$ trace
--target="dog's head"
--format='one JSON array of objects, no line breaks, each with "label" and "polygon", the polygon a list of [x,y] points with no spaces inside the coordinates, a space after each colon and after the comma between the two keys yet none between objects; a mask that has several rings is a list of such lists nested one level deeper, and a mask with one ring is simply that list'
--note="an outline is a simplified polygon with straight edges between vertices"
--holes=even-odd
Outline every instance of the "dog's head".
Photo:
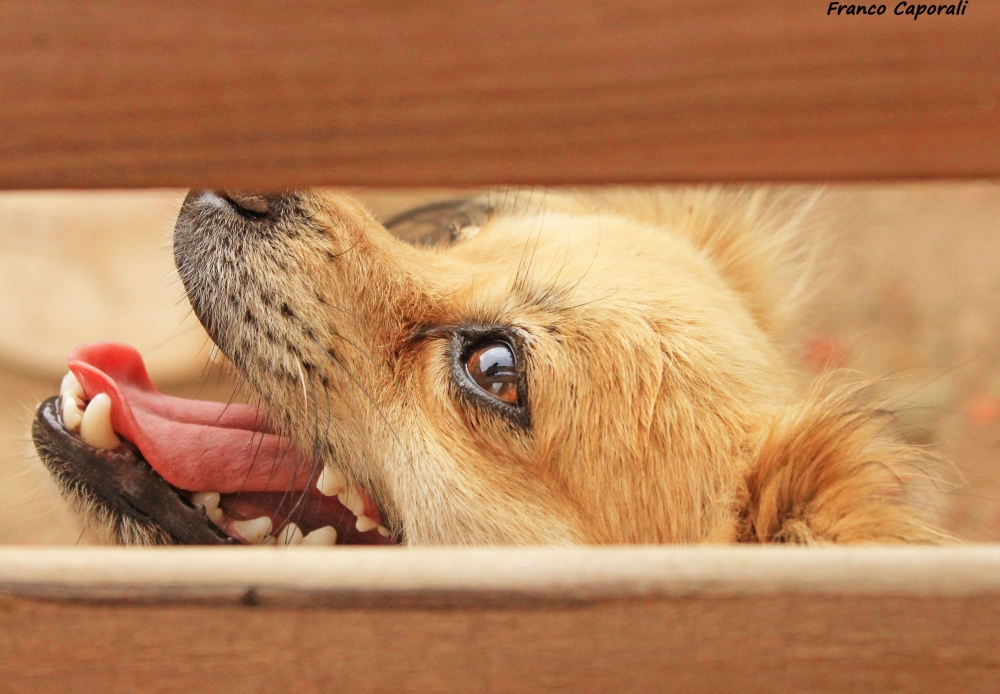
[{"label": "dog's head", "polygon": [[[511,194],[423,210],[384,226],[349,196],[317,190],[274,194],[198,191],[187,196],[177,223],[174,246],[178,270],[195,311],[213,339],[267,408],[271,432],[290,437],[310,465],[303,474],[271,470],[266,489],[299,492],[316,486],[384,526],[387,535],[412,543],[649,543],[720,541],[825,541],[928,540],[938,537],[907,504],[898,472],[922,456],[887,436],[877,411],[860,406],[854,395],[819,385],[802,396],[799,378],[779,342],[801,295],[810,252],[797,230],[797,205],[777,195],[689,190],[667,193]],[[400,227],[428,222],[434,234],[418,228],[417,244],[401,241]],[[190,492],[241,491],[200,489],[170,480]]]}]

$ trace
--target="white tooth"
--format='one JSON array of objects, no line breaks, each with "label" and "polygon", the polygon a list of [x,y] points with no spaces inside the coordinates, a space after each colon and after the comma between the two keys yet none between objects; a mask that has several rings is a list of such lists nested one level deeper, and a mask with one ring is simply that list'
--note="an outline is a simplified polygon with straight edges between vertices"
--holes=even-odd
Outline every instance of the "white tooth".
[{"label": "white tooth", "polygon": [[378,524],[377,529],[379,533],[382,537],[389,537],[389,532],[387,528],[383,525],[379,525]]},{"label": "white tooth", "polygon": [[220,498],[220,494],[215,492],[199,492],[192,495],[190,499],[193,505],[197,506],[201,505],[205,507],[207,517],[214,523],[218,525],[224,515],[222,510],[219,508]]},{"label": "white tooth", "polygon": [[277,541],[275,537],[268,535],[260,544],[266,546],[276,545]]},{"label": "white tooth", "polygon": [[288,523],[279,533],[276,538],[278,546],[294,546],[302,543],[304,538],[302,533],[298,526],[294,523]]},{"label": "white tooth", "polygon": [[346,481],[341,473],[328,467],[324,467],[317,479],[316,486],[319,492],[327,497],[339,494],[346,489]]},{"label": "white tooth", "polygon": [[191,495],[190,499],[193,505],[202,505],[209,511],[218,507],[220,500],[220,494],[216,492],[199,492]]},{"label": "white tooth", "polygon": [[333,545],[336,543],[337,535],[336,529],[331,526],[327,526],[314,530],[304,537],[301,544],[306,545]]},{"label": "white tooth", "polygon": [[83,414],[75,398],[71,395],[65,394],[61,396],[62,400],[62,419],[64,427],[69,431],[74,431],[78,430],[82,421]]},{"label": "white tooth", "polygon": [[364,503],[360,495],[353,486],[338,494],[338,499],[342,505],[346,507],[356,516],[362,516],[364,509]]},{"label": "white tooth", "polygon": [[232,529],[241,536],[241,538],[251,544],[261,544],[269,534],[272,528],[272,522],[270,518],[266,516],[262,516],[254,519],[241,521],[234,521],[231,525]]},{"label": "white tooth", "polygon": [[379,525],[372,519],[364,515],[359,515],[356,523],[356,527],[359,532],[366,532],[375,528]]},{"label": "white tooth", "polygon": [[108,450],[116,448],[120,443],[120,439],[116,436],[111,424],[111,414],[112,402],[108,394],[102,393],[95,396],[88,404],[83,414],[80,427],[80,435],[87,444],[94,448]]},{"label": "white tooth", "polygon": [[84,400],[84,391],[82,387],[75,376],[72,372],[69,372],[63,377],[60,388],[60,394],[64,396],[70,395],[79,401]]}]

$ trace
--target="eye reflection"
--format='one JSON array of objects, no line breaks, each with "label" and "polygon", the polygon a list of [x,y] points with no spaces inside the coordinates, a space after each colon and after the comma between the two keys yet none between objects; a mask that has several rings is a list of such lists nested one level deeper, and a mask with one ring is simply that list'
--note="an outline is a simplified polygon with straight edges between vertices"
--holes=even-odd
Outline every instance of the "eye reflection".
[{"label": "eye reflection", "polygon": [[494,342],[480,346],[470,354],[465,363],[467,372],[471,378],[481,389],[494,398],[511,405],[518,404],[517,383],[517,366],[516,357],[511,347],[504,342]]}]

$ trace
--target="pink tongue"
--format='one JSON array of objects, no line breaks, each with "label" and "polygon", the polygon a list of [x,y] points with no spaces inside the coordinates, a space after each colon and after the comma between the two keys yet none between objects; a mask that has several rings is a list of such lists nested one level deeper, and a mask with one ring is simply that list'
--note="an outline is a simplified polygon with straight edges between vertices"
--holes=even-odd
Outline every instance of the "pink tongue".
[{"label": "pink tongue", "polygon": [[112,426],[116,432],[137,446],[149,464],[173,486],[190,491],[238,492],[301,491],[309,486],[313,472],[311,463],[295,450],[286,438],[280,438],[268,429],[265,412],[250,406],[190,400],[160,394],[150,379],[140,355],[133,347],[119,343],[105,342],[82,346],[69,355],[69,367],[81,384],[88,400],[100,393],[107,393],[112,401]]}]

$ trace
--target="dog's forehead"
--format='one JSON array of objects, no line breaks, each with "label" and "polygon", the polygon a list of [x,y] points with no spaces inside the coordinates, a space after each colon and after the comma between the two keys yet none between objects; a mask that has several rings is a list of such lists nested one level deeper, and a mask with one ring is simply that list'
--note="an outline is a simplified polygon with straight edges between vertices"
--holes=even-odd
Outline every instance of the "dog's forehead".
[{"label": "dog's forehead", "polygon": [[589,286],[630,288],[640,295],[659,292],[695,279],[717,285],[717,273],[711,261],[685,237],[665,227],[657,227],[617,215],[604,213],[584,214],[542,209],[510,214],[496,213],[484,224],[446,249],[447,256],[468,262],[470,271],[477,272],[487,269],[506,276],[516,285],[531,283],[549,288],[570,287],[580,290]]}]

